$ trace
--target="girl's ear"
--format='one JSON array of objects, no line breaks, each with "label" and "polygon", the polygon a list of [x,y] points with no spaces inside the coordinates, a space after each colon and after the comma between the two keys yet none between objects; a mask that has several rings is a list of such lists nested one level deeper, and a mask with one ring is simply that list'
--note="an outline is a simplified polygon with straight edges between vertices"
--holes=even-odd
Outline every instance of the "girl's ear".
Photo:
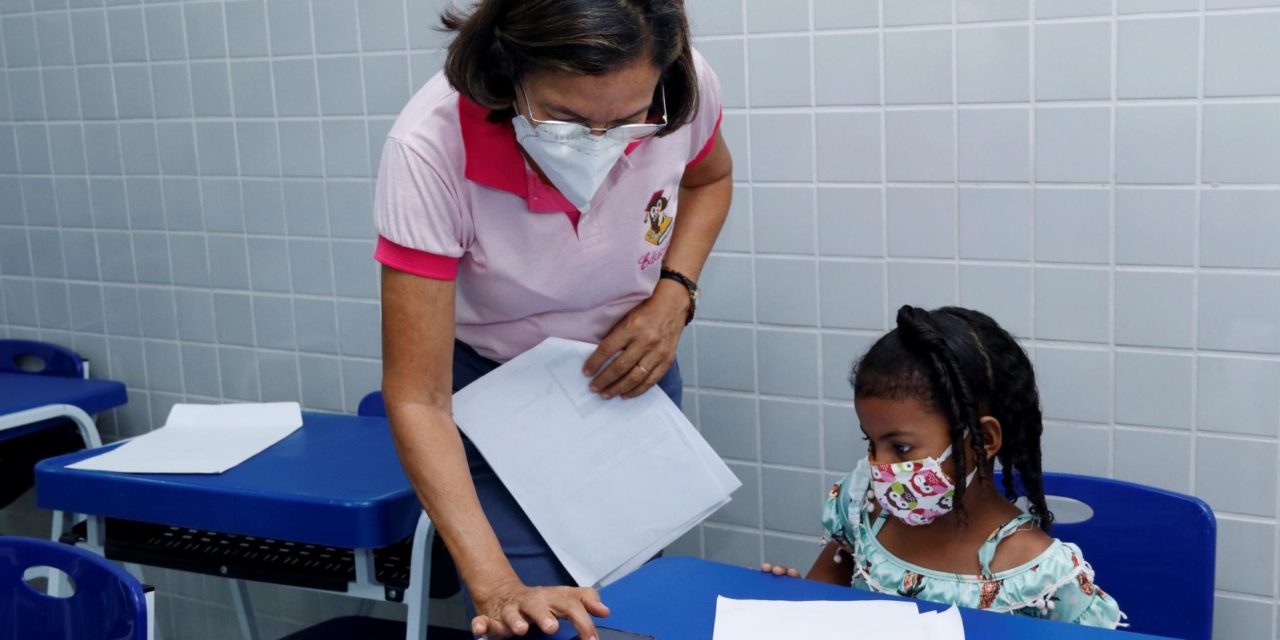
[{"label": "girl's ear", "polygon": [[983,443],[987,459],[992,460],[1001,449],[1002,445],[1002,427],[999,421],[995,418],[991,416],[983,416],[979,421],[979,430],[982,436]]}]

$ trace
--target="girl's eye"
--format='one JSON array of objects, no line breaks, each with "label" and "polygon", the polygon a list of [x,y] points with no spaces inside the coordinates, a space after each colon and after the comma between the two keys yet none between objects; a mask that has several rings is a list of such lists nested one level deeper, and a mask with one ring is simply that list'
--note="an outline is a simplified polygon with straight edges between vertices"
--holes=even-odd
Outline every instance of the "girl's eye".
[{"label": "girl's eye", "polygon": [[909,452],[913,448],[909,445],[901,444],[897,444],[893,446],[894,451],[900,455],[904,455]]}]

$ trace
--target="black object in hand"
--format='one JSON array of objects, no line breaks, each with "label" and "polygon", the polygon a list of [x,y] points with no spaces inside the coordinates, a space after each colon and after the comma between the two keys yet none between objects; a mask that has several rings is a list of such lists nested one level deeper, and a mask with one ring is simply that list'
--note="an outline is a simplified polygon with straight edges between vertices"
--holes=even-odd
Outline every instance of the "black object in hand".
[{"label": "black object in hand", "polygon": [[[652,636],[634,633],[605,627],[597,626],[597,634],[598,640],[657,640]],[[573,640],[581,640],[581,636],[574,636]]]}]

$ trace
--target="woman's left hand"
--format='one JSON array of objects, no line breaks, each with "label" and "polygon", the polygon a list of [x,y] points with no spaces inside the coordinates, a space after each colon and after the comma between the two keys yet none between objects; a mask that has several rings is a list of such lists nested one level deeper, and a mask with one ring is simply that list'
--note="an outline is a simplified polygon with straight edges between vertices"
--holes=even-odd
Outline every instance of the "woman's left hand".
[{"label": "woman's left hand", "polygon": [[[674,363],[679,338],[684,327],[690,302],[688,293],[682,285],[669,280],[660,280],[653,294],[633,309],[616,324],[585,363],[583,369],[584,374],[593,377],[589,388],[606,399],[618,396],[632,398],[641,395],[660,380]],[[604,366],[613,357],[612,363]]]}]

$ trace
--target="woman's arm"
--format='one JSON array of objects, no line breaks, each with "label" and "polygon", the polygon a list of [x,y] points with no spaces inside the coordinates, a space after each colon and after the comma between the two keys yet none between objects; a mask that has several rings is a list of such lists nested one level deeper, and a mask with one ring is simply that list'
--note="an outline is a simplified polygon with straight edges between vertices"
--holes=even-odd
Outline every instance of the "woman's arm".
[{"label": "woman's arm", "polygon": [[451,397],[454,336],[454,283],[424,278],[384,267],[382,273],[383,394],[400,460],[420,500],[443,539],[472,594],[478,612],[472,628],[476,635],[506,636],[510,631],[523,636],[530,621],[546,631],[554,632],[557,617],[572,620],[584,639],[596,634],[588,614],[608,615],[593,589],[561,588],[531,589],[523,585],[506,558],[477,498],[460,436],[452,418]]},{"label": "woman's arm", "polygon": [[[613,328],[584,364],[584,374],[594,376],[591,387],[607,398],[619,395],[628,398],[640,395],[660,380],[674,362],[676,349],[690,305],[689,292],[679,283],[666,279],[660,279],[651,297],[636,307]],[[678,213],[663,266],[696,281],[727,217],[732,195],[732,158],[721,134],[717,131],[711,151],[696,165],[686,171],[681,181]],[[600,367],[611,357],[622,352],[607,369],[600,371]],[[637,364],[649,370],[647,374]]]},{"label": "woman's arm", "polygon": [[[732,157],[721,133],[717,131],[711,151],[695,166],[687,170],[681,181],[679,207],[676,225],[672,232],[671,245],[663,263],[665,267],[697,280],[726,219],[732,197]],[[680,291],[687,299],[687,294],[681,286]]]}]

